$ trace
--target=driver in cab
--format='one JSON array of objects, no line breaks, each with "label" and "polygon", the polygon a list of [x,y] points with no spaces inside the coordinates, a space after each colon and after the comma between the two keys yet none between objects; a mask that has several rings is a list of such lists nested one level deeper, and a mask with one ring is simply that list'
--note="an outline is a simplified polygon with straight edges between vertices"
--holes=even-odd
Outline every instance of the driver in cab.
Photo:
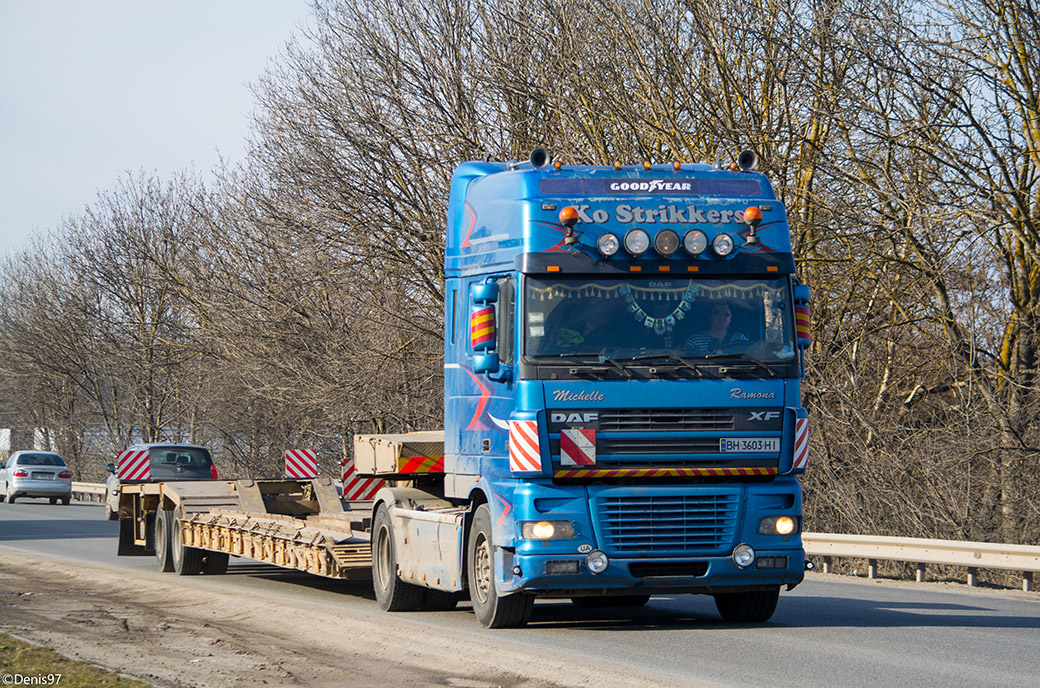
[{"label": "driver in cab", "polygon": [[709,310],[707,330],[693,335],[686,340],[684,344],[685,349],[697,355],[707,355],[733,352],[733,345],[745,345],[749,343],[748,337],[742,333],[730,329],[732,314],[730,306],[724,302],[714,302]]}]

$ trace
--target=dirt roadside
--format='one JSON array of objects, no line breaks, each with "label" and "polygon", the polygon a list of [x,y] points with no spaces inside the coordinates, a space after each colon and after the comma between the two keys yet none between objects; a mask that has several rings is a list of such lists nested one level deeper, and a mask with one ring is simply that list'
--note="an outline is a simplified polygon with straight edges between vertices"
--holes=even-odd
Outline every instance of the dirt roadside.
[{"label": "dirt roadside", "polygon": [[158,686],[353,686],[357,688],[401,688],[433,686],[527,688],[565,688],[571,686],[669,686],[647,675],[633,676],[622,666],[608,667],[599,659],[586,663],[575,657],[535,658],[510,648],[508,632],[488,632],[475,624],[472,632],[445,634],[443,627],[426,624],[415,615],[385,615],[372,602],[371,609],[344,619],[342,611],[311,600],[296,600],[261,590],[247,597],[222,589],[216,581],[193,577],[187,586],[181,579],[123,569],[68,562],[0,547],[0,630],[61,653]]}]

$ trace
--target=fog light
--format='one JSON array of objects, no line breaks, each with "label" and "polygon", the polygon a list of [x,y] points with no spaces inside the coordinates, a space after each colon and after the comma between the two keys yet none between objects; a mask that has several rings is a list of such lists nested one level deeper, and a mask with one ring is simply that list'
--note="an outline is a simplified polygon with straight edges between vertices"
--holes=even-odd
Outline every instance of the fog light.
[{"label": "fog light", "polygon": [[752,565],[755,561],[756,556],[752,547],[742,543],[737,546],[733,551],[732,558],[735,564],[742,568],[746,568]]},{"label": "fog light", "polygon": [[575,574],[579,573],[579,562],[575,560],[569,561],[547,561],[545,565],[545,571],[546,575]]},{"label": "fog light", "polygon": [[734,250],[734,242],[730,235],[722,233],[713,238],[712,245],[714,252],[721,257],[729,255]]},{"label": "fog light", "polygon": [[630,231],[626,234],[624,242],[625,248],[631,255],[638,256],[644,253],[650,247],[650,241],[648,233],[641,229],[635,229]]},{"label": "fog light", "polygon": [[599,574],[603,572],[607,569],[609,562],[608,556],[603,551],[595,550],[588,555],[586,559],[586,564],[590,572],[594,574]]},{"label": "fog light", "polygon": [[600,253],[605,257],[609,257],[615,255],[618,251],[620,247],[620,242],[617,236],[612,233],[606,233],[601,235],[597,241],[597,246]]}]

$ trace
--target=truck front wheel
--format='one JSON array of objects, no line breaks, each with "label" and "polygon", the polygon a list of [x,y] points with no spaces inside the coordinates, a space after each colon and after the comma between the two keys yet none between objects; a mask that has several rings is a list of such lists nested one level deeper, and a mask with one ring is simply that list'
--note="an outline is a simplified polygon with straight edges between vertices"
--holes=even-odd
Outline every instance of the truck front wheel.
[{"label": "truck front wheel", "polygon": [[473,610],[481,624],[488,628],[512,628],[524,626],[530,618],[533,608],[534,597],[524,593],[517,593],[503,597],[499,596],[495,587],[494,556],[490,510],[486,504],[482,504],[476,510],[467,543],[467,576]]},{"label": "truck front wheel", "polygon": [[714,595],[716,606],[719,613],[724,620],[730,622],[764,622],[769,620],[775,611],[779,595],[779,587],[767,590],[749,591],[737,593],[727,593]]},{"label": "truck front wheel", "polygon": [[399,577],[392,521],[388,510],[384,503],[377,508],[373,525],[371,550],[373,586],[376,599],[382,609],[386,611],[417,611],[422,607],[425,596],[425,588],[402,581]]}]

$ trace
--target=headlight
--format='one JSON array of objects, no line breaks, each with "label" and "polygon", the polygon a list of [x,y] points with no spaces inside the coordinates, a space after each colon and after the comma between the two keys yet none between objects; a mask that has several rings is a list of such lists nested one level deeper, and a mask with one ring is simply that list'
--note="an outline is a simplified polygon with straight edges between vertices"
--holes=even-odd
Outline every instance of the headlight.
[{"label": "headlight", "polygon": [[734,242],[730,235],[722,233],[713,238],[712,245],[714,252],[721,257],[729,255],[734,250]]},{"label": "headlight", "polygon": [[657,253],[663,256],[668,256],[673,254],[678,249],[679,243],[679,239],[678,235],[674,230],[666,229],[657,233],[654,240],[654,247]]},{"label": "headlight", "polygon": [[650,242],[648,233],[641,229],[635,229],[628,232],[625,237],[624,244],[627,251],[634,256],[638,256],[642,254],[649,248]]},{"label": "headlight", "polygon": [[609,257],[615,255],[618,251],[620,247],[620,243],[618,237],[612,233],[605,233],[598,238],[597,243],[598,250],[605,257]]},{"label": "headlight", "polygon": [[603,572],[607,569],[609,562],[609,558],[603,551],[595,550],[586,557],[586,565],[591,573],[595,574],[599,574]]},{"label": "headlight", "polygon": [[768,535],[776,534],[787,535],[797,531],[797,520],[789,516],[780,516],[778,517],[769,517],[761,520],[758,530],[759,534]]},{"label": "headlight", "polygon": [[538,540],[565,539],[573,538],[575,533],[573,524],[567,521],[540,521],[536,522],[521,522],[521,533],[523,539]]},{"label": "headlight", "polygon": [[740,544],[733,550],[732,558],[738,567],[742,568],[746,568],[752,565],[755,561],[756,555],[752,547],[746,544]]},{"label": "headlight", "polygon": [[706,234],[699,230],[691,230],[684,235],[683,244],[685,251],[691,255],[700,255],[706,248],[708,243]]}]

